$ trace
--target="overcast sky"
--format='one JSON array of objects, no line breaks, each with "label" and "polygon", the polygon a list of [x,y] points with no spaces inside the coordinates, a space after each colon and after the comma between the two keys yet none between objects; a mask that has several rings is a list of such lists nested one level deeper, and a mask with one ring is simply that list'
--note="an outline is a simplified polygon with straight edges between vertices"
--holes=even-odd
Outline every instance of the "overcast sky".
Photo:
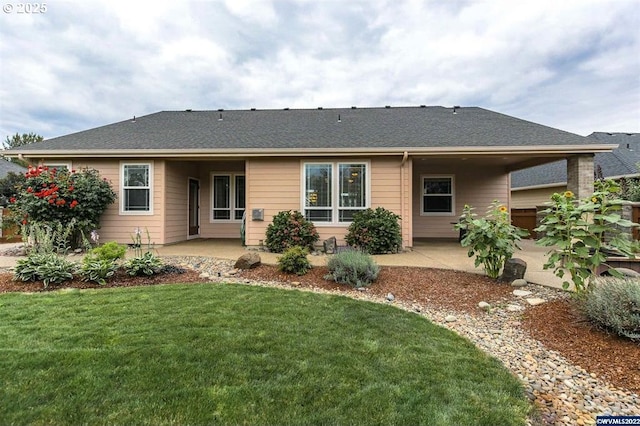
[{"label": "overcast sky", "polygon": [[46,1],[46,11],[34,3],[0,0],[4,10],[0,13],[0,137],[32,131],[50,138],[163,110],[206,109],[291,108],[441,105],[477,106],[583,135],[596,131],[640,132],[640,1],[632,0],[406,1],[402,0],[214,1]]}]

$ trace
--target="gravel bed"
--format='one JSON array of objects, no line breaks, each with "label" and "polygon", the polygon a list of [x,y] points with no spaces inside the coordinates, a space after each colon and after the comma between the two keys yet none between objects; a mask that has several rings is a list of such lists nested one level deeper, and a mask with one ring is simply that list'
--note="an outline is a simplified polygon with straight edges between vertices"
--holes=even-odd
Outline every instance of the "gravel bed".
[{"label": "gravel bed", "polygon": [[[528,396],[539,409],[530,424],[577,425],[595,424],[596,415],[640,415],[639,398],[637,394],[613,387],[596,376],[573,364],[554,351],[548,350],[538,341],[529,337],[520,327],[522,312],[527,306],[522,297],[513,296],[512,300],[473,313],[434,308],[412,302],[408,303],[392,297],[381,297],[366,290],[349,292],[348,296],[361,300],[391,304],[405,310],[416,313],[467,338],[483,351],[497,358],[523,382]],[[271,281],[258,281],[242,278],[240,272],[234,269],[234,261],[199,257],[167,257],[168,261],[200,271],[203,278],[241,284],[254,285],[345,295],[345,293],[316,287],[304,287],[291,283]],[[567,297],[566,293],[542,286],[530,285],[526,288],[533,293],[529,296],[550,300]]]}]

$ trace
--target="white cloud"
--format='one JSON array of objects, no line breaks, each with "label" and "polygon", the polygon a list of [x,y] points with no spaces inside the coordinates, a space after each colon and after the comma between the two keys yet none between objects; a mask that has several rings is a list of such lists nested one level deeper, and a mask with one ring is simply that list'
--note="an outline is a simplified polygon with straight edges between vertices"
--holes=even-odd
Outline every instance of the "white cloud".
[{"label": "white cloud", "polygon": [[635,0],[527,1],[346,1],[206,1],[141,3],[121,1],[53,2],[46,14],[37,16],[0,15],[0,68],[4,80],[0,87],[0,136],[32,130],[50,137],[161,110],[182,109],[318,107],[405,105],[475,105],[582,134],[594,131],[640,131],[640,33],[640,18]]}]

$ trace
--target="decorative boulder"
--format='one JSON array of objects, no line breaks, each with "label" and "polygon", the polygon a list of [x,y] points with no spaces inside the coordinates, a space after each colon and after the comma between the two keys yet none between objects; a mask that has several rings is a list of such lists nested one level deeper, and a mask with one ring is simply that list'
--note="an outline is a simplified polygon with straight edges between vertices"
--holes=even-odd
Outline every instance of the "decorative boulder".
[{"label": "decorative boulder", "polygon": [[256,267],[261,264],[261,257],[256,253],[252,252],[250,253],[246,253],[239,257],[236,262],[234,266],[237,269],[251,269]]},{"label": "decorative boulder", "polygon": [[517,258],[511,258],[506,261],[504,267],[503,273],[500,279],[501,281],[512,282],[518,279],[523,279],[526,271],[527,265],[525,261],[521,259]]},{"label": "decorative boulder", "polygon": [[324,252],[327,254],[335,254],[336,252],[337,242],[335,237],[330,237],[330,238],[324,241],[323,244]]}]

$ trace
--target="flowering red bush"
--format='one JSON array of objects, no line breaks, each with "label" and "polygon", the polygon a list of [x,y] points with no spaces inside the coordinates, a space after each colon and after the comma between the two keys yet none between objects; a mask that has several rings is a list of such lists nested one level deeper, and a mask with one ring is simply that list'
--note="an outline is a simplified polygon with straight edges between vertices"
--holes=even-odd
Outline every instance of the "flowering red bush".
[{"label": "flowering red bush", "polygon": [[100,217],[109,205],[114,202],[116,195],[108,181],[101,178],[96,170],[86,169],[79,172],[40,166],[29,168],[25,175],[26,179],[17,189],[16,196],[10,198],[10,207],[15,221],[23,225],[33,222],[40,223],[60,223],[64,225],[73,225],[76,231],[89,231],[98,227]]}]

